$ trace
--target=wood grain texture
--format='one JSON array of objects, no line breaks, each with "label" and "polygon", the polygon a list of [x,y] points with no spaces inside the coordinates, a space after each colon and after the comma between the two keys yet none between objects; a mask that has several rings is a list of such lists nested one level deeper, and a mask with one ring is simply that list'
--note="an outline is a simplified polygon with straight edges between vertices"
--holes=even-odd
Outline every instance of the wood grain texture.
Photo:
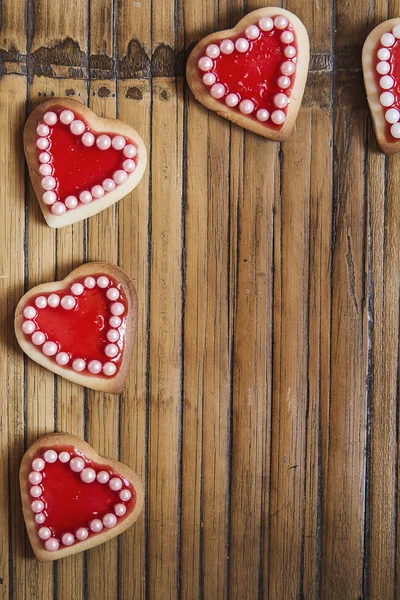
[{"label": "wood grain texture", "polygon": [[[282,4],[301,18],[308,30],[311,47],[310,70],[304,100],[294,132],[284,145],[268,142],[217,117],[194,101],[183,79],[185,57],[197,41],[214,30],[232,27],[245,13],[260,7],[258,0],[147,0],[94,0],[72,4],[66,0],[3,0],[0,4],[0,121],[4,151],[0,155],[1,244],[0,263],[0,380],[4,394],[0,403],[0,599],[153,600],[396,600],[400,590],[399,461],[399,357],[400,261],[399,158],[380,155],[373,133],[362,82],[360,50],[365,37],[379,22],[399,14],[400,1],[290,0]],[[58,378],[27,359],[17,349],[12,330],[12,313],[23,292],[33,285],[64,276],[76,266],[91,259],[118,263],[133,279],[138,293],[138,338],[126,388],[119,397],[89,391]],[[133,528],[108,544],[50,565],[36,563],[25,534],[18,491],[18,466],[25,448],[40,435],[56,430],[83,436],[100,453],[127,463],[141,478],[147,491],[143,515]],[[33,106],[51,96],[73,97],[103,116],[118,116],[139,131],[149,150],[149,167],[139,186],[123,201],[85,222],[55,232],[46,226],[24,170],[21,137],[23,122]]]}]

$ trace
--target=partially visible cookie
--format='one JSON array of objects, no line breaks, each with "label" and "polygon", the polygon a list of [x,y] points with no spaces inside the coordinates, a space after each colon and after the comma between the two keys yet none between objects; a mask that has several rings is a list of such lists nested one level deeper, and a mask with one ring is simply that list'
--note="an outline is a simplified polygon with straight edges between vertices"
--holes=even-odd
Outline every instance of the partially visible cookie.
[{"label": "partially visible cookie", "polygon": [[28,449],[22,460],[20,471],[20,485],[23,511],[26,527],[35,556],[41,562],[53,561],[75,553],[83,551],[105,542],[123,532],[136,521],[142,509],[144,497],[143,486],[134,472],[124,464],[99,456],[90,445],[77,437],[62,433],[55,433],[40,438]]},{"label": "partially visible cookie", "polygon": [[24,133],[24,148],[32,184],[45,219],[50,227],[59,228],[76,222],[96,214],[115,203],[133,190],[142,178],[146,166],[147,156],[143,140],[133,128],[119,120],[99,117],[88,108],[75,100],[56,98],[39,105],[32,113],[26,123]]},{"label": "partially visible cookie", "polygon": [[188,83],[196,99],[208,108],[239,125],[267,138],[282,141],[288,137],[294,125],[301,104],[307,76],[309,60],[309,42],[307,32],[303,24],[296,15],[279,7],[265,7],[254,11],[245,16],[233,29],[212,33],[198,43],[189,56],[186,73]]},{"label": "partially visible cookie", "polygon": [[73,271],[63,280],[39,285],[28,291],[19,302],[15,314],[15,333],[20,346],[28,356],[44,367],[65,378],[92,389],[114,393],[121,393],[129,370],[137,324],[137,299],[133,284],[124,271],[112,264],[98,262],[84,264]]}]

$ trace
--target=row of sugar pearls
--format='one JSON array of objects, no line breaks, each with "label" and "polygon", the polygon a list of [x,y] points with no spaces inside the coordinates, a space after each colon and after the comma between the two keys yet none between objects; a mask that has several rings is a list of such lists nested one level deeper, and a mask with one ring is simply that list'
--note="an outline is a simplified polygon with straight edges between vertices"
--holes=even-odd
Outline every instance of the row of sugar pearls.
[{"label": "row of sugar pearls", "polygon": [[111,513],[107,513],[102,519],[102,520],[97,518],[92,520],[89,524],[90,530],[94,533],[98,533],[103,530],[103,526],[109,529],[113,528],[117,523],[117,519],[115,515]]}]

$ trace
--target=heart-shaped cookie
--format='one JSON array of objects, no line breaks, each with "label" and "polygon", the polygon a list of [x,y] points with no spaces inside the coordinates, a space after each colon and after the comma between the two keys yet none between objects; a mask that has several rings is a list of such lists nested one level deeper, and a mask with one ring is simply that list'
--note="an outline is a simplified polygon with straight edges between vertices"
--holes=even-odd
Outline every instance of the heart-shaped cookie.
[{"label": "heart-shaped cookie", "polygon": [[137,318],[137,304],[136,295],[132,282],[122,270],[114,265],[99,262],[84,264],[70,273],[64,280],[36,286],[27,292],[18,303],[15,316],[15,333],[20,346],[27,355],[44,367],[65,378],[93,389],[113,393],[120,393],[125,383],[132,355]]},{"label": "heart-shaped cookie", "polygon": [[377,26],[368,36],[363,46],[362,59],[364,79],[368,100],[378,144],[384,153],[392,154],[400,151],[400,18],[396,18],[384,22]]},{"label": "heart-shaped cookie", "polygon": [[309,42],[307,32],[301,21],[293,13],[278,7],[266,7],[254,11],[245,16],[233,29],[211,34],[199,42],[190,54],[187,65],[187,81],[196,99],[208,108],[239,125],[265,137],[281,141],[286,139],[293,128],[301,103],[307,76],[309,60]]},{"label": "heart-shaped cookie", "polygon": [[143,175],[146,165],[147,156],[144,142],[135,130],[119,120],[100,118],[88,108],[77,101],[59,98],[48,101],[38,106],[30,115],[24,128],[24,148],[32,184],[47,223],[50,227],[59,228],[79,221],[95,214],[114,204],[136,187]]},{"label": "heart-shaped cookie", "polygon": [[20,483],[23,512],[30,541],[36,558],[43,562],[55,560],[90,548],[105,542],[123,532],[136,521],[142,509],[144,494],[142,484],[134,472],[122,463],[100,457],[89,444],[74,436],[60,433],[56,433],[40,438],[26,452],[22,460],[20,471]]}]

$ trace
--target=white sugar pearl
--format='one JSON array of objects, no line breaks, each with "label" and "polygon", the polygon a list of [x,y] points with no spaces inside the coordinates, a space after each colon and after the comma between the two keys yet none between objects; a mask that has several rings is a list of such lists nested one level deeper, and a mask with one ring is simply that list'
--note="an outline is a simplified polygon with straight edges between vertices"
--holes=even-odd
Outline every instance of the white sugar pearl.
[{"label": "white sugar pearl", "polygon": [[122,165],[122,166],[125,171],[129,173],[133,172],[135,170],[136,166],[136,165],[134,161],[130,159],[125,159]]},{"label": "white sugar pearl", "polygon": [[275,95],[273,100],[274,104],[276,107],[281,109],[286,107],[289,101],[287,96],[283,93],[279,93]]},{"label": "white sugar pearl", "polygon": [[258,111],[257,109],[256,117],[259,121],[263,122],[267,121],[269,117],[269,113],[268,110],[264,109],[259,109]]},{"label": "white sugar pearl", "polygon": [[295,57],[297,52],[295,47],[293,46],[286,46],[284,50],[284,54],[286,58],[291,58],[291,59]]},{"label": "white sugar pearl", "polygon": [[266,31],[268,31],[267,32],[272,30],[274,26],[274,24],[273,20],[269,17],[262,17],[259,22],[258,24],[261,30]]},{"label": "white sugar pearl", "polygon": [[85,287],[89,289],[93,289],[94,288],[96,284],[96,280],[92,277],[91,278],[90,276],[85,278],[84,283]]},{"label": "white sugar pearl", "polygon": [[61,540],[64,546],[68,546],[66,547],[73,545],[75,539],[72,533],[66,533],[62,536]]},{"label": "white sugar pearl", "polygon": [[37,485],[30,488],[30,495],[35,498],[39,498],[42,494],[42,488],[39,486]]},{"label": "white sugar pearl", "polygon": [[38,534],[39,538],[43,540],[46,540],[50,538],[52,534],[51,530],[47,527],[41,527],[40,529],[39,527]]},{"label": "white sugar pearl", "polygon": [[97,481],[102,484],[104,484],[108,482],[110,478],[109,474],[105,471],[100,471],[97,475]]},{"label": "white sugar pearl", "polygon": [[25,321],[22,325],[22,330],[24,334],[30,335],[36,330],[36,326],[34,322],[27,320],[29,321]]},{"label": "white sugar pearl", "polygon": [[282,74],[287,76],[292,75],[295,71],[295,67],[294,63],[289,61],[284,61],[286,62],[283,62],[280,69]]},{"label": "white sugar pearl", "polygon": [[114,301],[118,299],[120,294],[119,290],[116,288],[111,288],[107,290],[106,295],[106,296],[109,300]]},{"label": "white sugar pearl", "polygon": [[41,309],[45,308],[47,305],[47,300],[45,296],[40,296],[36,298],[35,303],[36,306]]},{"label": "white sugar pearl", "polygon": [[391,132],[391,134],[394,138],[399,139],[400,137],[400,123],[396,123],[392,125],[390,130]]},{"label": "white sugar pearl", "polygon": [[58,348],[56,343],[49,341],[48,341],[44,343],[42,347],[42,351],[45,356],[54,356],[57,352]]},{"label": "white sugar pearl", "polygon": [[119,352],[118,346],[114,344],[107,344],[107,345],[105,348],[105,353],[107,357],[113,358],[117,356]]},{"label": "white sugar pearl", "polygon": [[95,138],[93,134],[90,132],[85,132],[82,136],[81,140],[84,146],[89,147],[93,146],[95,142]]},{"label": "white sugar pearl", "polygon": [[393,124],[398,122],[400,118],[400,113],[397,109],[393,108],[388,110],[387,110],[385,114],[385,118],[387,122]]},{"label": "white sugar pearl", "polygon": [[280,125],[284,123],[286,119],[285,113],[283,111],[279,110],[275,111],[273,111],[271,115],[271,119],[274,124]]},{"label": "white sugar pearl", "polygon": [[391,33],[385,33],[381,36],[380,41],[383,47],[392,47],[395,42],[395,38],[393,34]]},{"label": "white sugar pearl", "polygon": [[86,365],[86,363],[83,359],[79,358],[73,361],[72,366],[73,370],[77,371],[75,372],[80,372],[84,370]]},{"label": "white sugar pearl", "polygon": [[100,185],[96,185],[92,188],[91,193],[93,198],[98,199],[102,198],[103,197],[105,193],[104,188]]},{"label": "white sugar pearl", "polygon": [[49,306],[53,308],[55,308],[59,306],[60,302],[60,298],[58,294],[53,293],[51,294],[50,294],[47,300]]},{"label": "white sugar pearl", "polygon": [[106,150],[110,148],[111,146],[111,139],[108,135],[104,134],[101,135],[96,138],[96,146],[101,150]]},{"label": "white sugar pearl", "polygon": [[39,155],[39,161],[42,163],[49,163],[51,159],[51,157],[49,153],[45,152],[41,152]]},{"label": "white sugar pearl", "polygon": [[118,341],[120,336],[118,331],[114,329],[112,329],[108,331],[106,335],[108,341],[114,343]]},{"label": "white sugar pearl", "polygon": [[87,467],[81,471],[80,475],[80,479],[85,483],[92,483],[96,478],[96,473],[93,468]]},{"label": "white sugar pearl", "polygon": [[133,158],[135,157],[137,153],[137,149],[135,145],[131,144],[129,144],[125,146],[123,150],[123,155],[127,158]]},{"label": "white sugar pearl", "polygon": [[38,524],[43,524],[45,522],[46,518],[44,514],[42,513],[40,513],[35,515],[35,522]]},{"label": "white sugar pearl", "polygon": [[115,316],[119,316],[123,314],[125,312],[125,308],[123,304],[120,302],[116,302],[111,305],[110,310],[111,314]]},{"label": "white sugar pearl", "polygon": [[56,202],[57,198],[57,194],[55,192],[51,191],[46,191],[42,196],[42,198],[43,202],[47,205],[52,205]]},{"label": "white sugar pearl", "polygon": [[32,469],[39,472],[43,470],[45,467],[45,461],[41,458],[37,458],[33,460],[32,465]]},{"label": "white sugar pearl", "polygon": [[229,55],[233,53],[235,48],[234,44],[231,40],[227,39],[225,40],[224,40],[220,43],[220,47],[221,53],[225,55]]},{"label": "white sugar pearl", "polygon": [[85,127],[84,123],[80,120],[74,120],[70,125],[70,129],[72,134],[77,135],[81,135],[85,132]]},{"label": "white sugar pearl", "polygon": [[23,312],[23,316],[28,319],[31,319],[37,316],[37,311],[34,307],[30,306],[28,306],[24,308]]},{"label": "white sugar pearl", "polygon": [[281,89],[286,89],[289,87],[291,82],[289,77],[283,75],[279,77],[277,81],[278,85]]},{"label": "white sugar pearl", "polygon": [[45,542],[45,546],[46,550],[53,552],[58,550],[59,548],[59,541],[55,538],[50,538]]},{"label": "white sugar pearl", "polygon": [[36,145],[38,149],[42,150],[46,150],[49,147],[50,143],[48,139],[46,138],[38,138],[37,142],[36,140]]},{"label": "white sugar pearl", "polygon": [[281,15],[279,15],[274,18],[274,24],[276,28],[280,30],[285,29],[288,25],[288,20],[285,16]]},{"label": "white sugar pearl", "polygon": [[377,64],[376,69],[379,75],[385,75],[389,73],[390,69],[390,65],[388,62],[384,61],[381,61]]},{"label": "white sugar pearl", "polygon": [[99,519],[94,519],[90,522],[89,526],[91,531],[95,533],[96,533],[100,532],[103,528],[103,524],[101,520]]},{"label": "white sugar pearl", "polygon": [[123,490],[121,490],[119,494],[119,498],[123,501],[128,501],[130,500],[132,495],[130,491],[131,490],[125,489]]},{"label": "white sugar pearl", "polygon": [[65,204],[61,202],[57,202],[52,205],[51,210],[52,213],[57,216],[61,216],[61,215],[65,214],[66,210]]},{"label": "white sugar pearl", "polygon": [[87,190],[83,190],[79,195],[79,199],[82,204],[89,204],[92,200],[92,194]]},{"label": "white sugar pearl", "polygon": [[238,95],[234,93],[231,93],[227,95],[225,99],[225,103],[230,107],[235,107],[239,103],[239,99]]},{"label": "white sugar pearl", "polygon": [[290,44],[293,42],[294,38],[294,36],[292,32],[290,31],[285,31],[281,34],[280,39],[284,44]]},{"label": "white sugar pearl", "polygon": [[61,453],[60,451],[59,458],[60,462],[65,464],[69,462],[70,458],[70,454],[66,451],[62,451]]},{"label": "white sugar pearl", "polygon": [[253,102],[253,101],[245,99],[240,102],[239,107],[240,112],[247,115],[252,113],[254,110],[255,106]]},{"label": "white sugar pearl", "polygon": [[72,111],[68,110],[63,110],[60,115],[60,120],[63,124],[67,125],[71,124],[74,120],[74,114]]},{"label": "white sugar pearl", "polygon": [[128,175],[125,170],[119,169],[121,170],[117,170],[113,175],[113,178],[116,184],[119,185],[120,185],[127,181],[128,177]]},{"label": "white sugar pearl", "polygon": [[112,140],[112,147],[116,150],[121,150],[125,147],[126,143],[126,141],[124,137],[120,135],[116,135],[118,136],[114,136]]},{"label": "white sugar pearl", "polygon": [[93,360],[88,363],[88,368],[89,372],[93,374],[97,374],[101,372],[102,370],[102,364],[100,361],[96,360]]},{"label": "white sugar pearl", "polygon": [[105,289],[109,284],[109,280],[108,278],[104,276],[100,276],[97,280],[97,284],[100,288]]},{"label": "white sugar pearl", "polygon": [[75,457],[70,460],[70,467],[73,472],[79,473],[85,468],[85,464],[84,460],[80,457]]},{"label": "white sugar pearl", "polygon": [[247,27],[245,31],[245,34],[248,39],[253,40],[257,39],[260,33],[260,32],[259,28],[255,25],[251,25]]},{"label": "white sugar pearl", "polygon": [[43,118],[43,119],[45,123],[46,124],[51,126],[56,124],[58,119],[57,115],[55,112],[49,111],[47,112],[46,112]]},{"label": "white sugar pearl", "polygon": [[243,53],[247,52],[250,46],[249,42],[247,39],[243,38],[238,38],[235,43],[235,47],[236,49],[239,53]]},{"label": "white sugar pearl", "polygon": [[45,341],[45,336],[42,332],[38,331],[37,330],[34,334],[33,332],[31,339],[33,344],[39,346],[41,346]]},{"label": "white sugar pearl", "polygon": [[206,49],[206,54],[209,58],[214,59],[220,56],[220,49],[218,45],[216,44],[210,44]]},{"label": "white sugar pearl", "polygon": [[41,123],[43,124],[39,124],[36,130],[36,132],[38,136],[48,136],[50,132],[49,127],[45,124]]},{"label": "white sugar pearl", "polygon": [[75,209],[78,204],[78,199],[74,196],[68,196],[65,200],[65,204],[68,209]]},{"label": "white sugar pearl", "polygon": [[42,480],[42,476],[40,472],[36,471],[33,471],[29,473],[28,480],[32,485],[38,485]]},{"label": "white sugar pearl", "polygon": [[120,517],[125,515],[126,511],[127,510],[125,505],[120,503],[119,503],[114,506],[114,511],[116,515]]},{"label": "white sugar pearl", "polygon": [[76,303],[76,301],[74,297],[69,295],[65,295],[61,300],[61,306],[66,310],[71,310],[75,307]]},{"label": "white sugar pearl", "polygon": [[74,283],[71,287],[71,292],[75,295],[81,295],[84,291],[84,286],[80,283],[76,282],[78,283]]},{"label": "white sugar pearl", "polygon": [[391,89],[394,85],[394,81],[392,77],[388,75],[384,75],[386,76],[381,77],[379,83],[381,88],[387,90]]},{"label": "white sugar pearl", "polygon": [[76,537],[79,541],[83,541],[86,540],[89,534],[89,532],[86,528],[82,527],[76,530]]},{"label": "white sugar pearl", "polygon": [[223,97],[225,94],[226,90],[224,85],[220,83],[216,83],[211,87],[210,92],[211,96],[215,99],[219,99]]},{"label": "white sugar pearl", "polygon": [[108,362],[103,365],[103,372],[106,376],[110,376],[114,375],[116,371],[116,365],[110,362]]},{"label": "white sugar pearl", "polygon": [[46,176],[42,178],[41,183],[42,188],[46,190],[52,190],[56,187],[56,183],[57,183],[54,177],[52,176]]},{"label": "white sugar pearl", "polygon": [[51,175],[53,171],[53,169],[51,165],[49,164],[41,164],[39,167],[39,173],[43,176]]},{"label": "white sugar pearl", "polygon": [[398,24],[392,28],[392,33],[396,39],[399,39],[400,37],[400,25]]},{"label": "white sugar pearl", "polygon": [[114,190],[116,186],[115,182],[110,178],[108,178],[103,181],[102,186],[106,192],[110,192]]},{"label": "white sugar pearl", "polygon": [[212,73],[205,73],[203,76],[202,80],[204,84],[208,86],[212,86],[216,81],[216,76]]},{"label": "white sugar pearl", "polygon": [[208,56],[204,56],[200,58],[198,62],[198,66],[200,70],[206,72],[210,71],[213,67],[214,64],[212,59]]},{"label": "white sugar pearl", "polygon": [[115,477],[111,479],[109,483],[109,486],[112,491],[119,491],[122,487],[122,482],[119,478]]},{"label": "white sugar pearl", "polygon": [[117,521],[117,519],[115,515],[111,513],[107,513],[103,518],[102,520],[105,527],[109,529],[114,527],[116,525]]},{"label": "white sugar pearl", "polygon": [[112,327],[117,328],[121,325],[122,321],[119,317],[115,316],[111,316],[109,320],[109,325]]},{"label": "white sugar pearl", "polygon": [[31,508],[34,513],[39,513],[43,511],[44,509],[44,504],[43,502],[39,500],[36,500],[31,503]]},{"label": "white sugar pearl", "polygon": [[56,356],[56,362],[61,366],[68,364],[69,360],[70,360],[69,355],[65,352],[59,352]]},{"label": "white sugar pearl", "polygon": [[51,449],[48,449],[44,454],[44,460],[48,463],[55,463],[57,460],[58,456],[57,452]]},{"label": "white sugar pearl", "polygon": [[377,55],[379,60],[387,60],[389,59],[391,55],[390,51],[386,48],[380,48],[378,51]]}]

